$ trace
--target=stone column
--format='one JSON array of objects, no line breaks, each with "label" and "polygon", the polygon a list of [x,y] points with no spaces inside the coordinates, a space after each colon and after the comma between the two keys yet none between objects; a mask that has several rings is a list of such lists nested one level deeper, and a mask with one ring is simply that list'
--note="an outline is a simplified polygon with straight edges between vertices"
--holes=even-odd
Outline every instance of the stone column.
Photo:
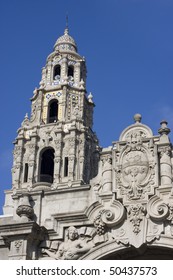
[{"label": "stone column", "polygon": [[161,185],[170,185],[172,182],[172,173],[171,156],[171,147],[169,146],[162,146],[164,147],[159,147],[159,149],[158,151],[160,155],[160,171],[161,181]]},{"label": "stone column", "polygon": [[102,176],[103,180],[102,187],[102,192],[107,193],[111,192],[112,190],[112,157],[109,155],[108,155],[102,159],[103,165],[103,169]]},{"label": "stone column", "polygon": [[59,140],[55,140],[55,152],[54,167],[54,183],[56,184],[60,182],[61,180],[61,172],[62,156],[62,141],[60,138]]},{"label": "stone column", "polygon": [[78,179],[83,181],[84,177],[83,179],[84,168],[85,152],[85,139],[84,135],[85,134],[81,135],[81,137],[79,141],[80,141],[79,144],[79,153],[78,168],[78,174],[79,178]]},{"label": "stone column", "polygon": [[51,84],[51,75],[52,65],[51,61],[48,62],[47,71],[47,84]]},{"label": "stone column", "polygon": [[74,133],[73,134],[71,138],[69,138],[69,162],[68,175],[70,180],[74,180],[75,174],[75,164],[76,158],[75,153],[76,155],[76,139]]},{"label": "stone column", "polygon": [[61,121],[62,121],[66,120],[66,116],[67,104],[67,98],[68,100],[67,95],[67,90],[66,86],[63,86],[62,96],[62,100],[60,104],[58,105],[62,107],[62,117]]},{"label": "stone column", "polygon": [[77,62],[74,67],[74,80],[77,85],[79,85],[80,79],[80,64],[81,63]]},{"label": "stone column", "polygon": [[158,132],[160,135],[159,143],[158,146],[158,150],[160,157],[160,171],[161,181],[161,185],[170,185],[172,182],[172,174],[171,155],[171,148],[170,141],[168,135],[170,133],[170,129],[167,126],[167,121],[163,120],[160,124],[162,125],[158,131]]},{"label": "stone column", "polygon": [[17,140],[17,142],[14,149],[13,156],[14,154],[13,159],[12,178],[12,184],[13,188],[19,188],[20,184],[20,180],[22,167],[23,151],[23,137],[21,138],[18,137]]},{"label": "stone column", "polygon": [[36,165],[36,154],[37,140],[37,136],[31,136],[31,142],[29,146],[30,151],[29,160],[29,164],[28,162],[29,167],[28,172],[28,181],[30,186],[32,186],[32,184],[34,181],[34,173]]},{"label": "stone column", "polygon": [[65,56],[62,60],[61,69],[61,82],[65,83],[64,82],[66,79],[67,81],[67,73],[68,75],[67,71],[68,71],[67,59]]}]

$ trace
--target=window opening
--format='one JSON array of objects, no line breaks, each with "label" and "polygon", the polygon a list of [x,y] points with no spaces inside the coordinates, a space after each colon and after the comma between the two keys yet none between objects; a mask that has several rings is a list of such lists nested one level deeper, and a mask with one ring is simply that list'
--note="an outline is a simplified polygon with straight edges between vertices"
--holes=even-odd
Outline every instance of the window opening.
[{"label": "window opening", "polygon": [[65,157],[64,164],[64,177],[67,177],[68,175],[68,157]]},{"label": "window opening", "polygon": [[25,163],[24,176],[24,182],[25,184],[28,180],[28,163]]},{"label": "window opening", "polygon": [[49,112],[48,119],[48,123],[52,123],[57,121],[58,119],[58,101],[56,100],[52,100],[49,105]]},{"label": "window opening", "polygon": [[54,69],[54,80],[59,80],[60,78],[61,66],[60,65],[56,65]]},{"label": "window opening", "polygon": [[74,68],[71,64],[68,68],[68,77],[74,77]]},{"label": "window opening", "polygon": [[54,149],[51,148],[44,151],[41,156],[41,160],[40,177],[40,181],[43,182],[53,183],[54,171]]}]

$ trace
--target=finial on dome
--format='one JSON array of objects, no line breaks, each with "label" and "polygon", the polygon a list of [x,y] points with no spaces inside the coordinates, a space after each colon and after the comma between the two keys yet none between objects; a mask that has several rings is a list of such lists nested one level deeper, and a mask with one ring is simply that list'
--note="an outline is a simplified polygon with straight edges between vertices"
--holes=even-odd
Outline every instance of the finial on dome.
[{"label": "finial on dome", "polygon": [[66,14],[66,27],[64,33],[66,35],[67,35],[69,30],[68,25],[68,11]]},{"label": "finial on dome", "polygon": [[136,123],[140,123],[142,118],[141,114],[138,113],[134,115],[134,120]]},{"label": "finial on dome", "polygon": [[66,26],[64,32],[64,34],[58,38],[54,46],[54,50],[57,51],[59,51],[63,53],[64,52],[72,52],[77,53],[77,46],[74,39],[69,35],[68,22],[68,16],[66,16]]},{"label": "finial on dome", "polygon": [[66,27],[68,30],[68,11],[66,14]]}]

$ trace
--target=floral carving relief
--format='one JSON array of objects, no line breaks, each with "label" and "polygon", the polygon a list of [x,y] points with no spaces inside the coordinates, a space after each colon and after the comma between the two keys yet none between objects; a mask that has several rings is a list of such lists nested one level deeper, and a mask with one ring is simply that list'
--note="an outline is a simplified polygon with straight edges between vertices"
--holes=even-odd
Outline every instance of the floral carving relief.
[{"label": "floral carving relief", "polygon": [[144,206],[139,204],[134,204],[136,205],[131,205],[128,210],[129,217],[130,221],[133,225],[133,231],[136,235],[141,231],[140,226],[142,219],[143,221],[143,216],[144,216],[146,211]]}]

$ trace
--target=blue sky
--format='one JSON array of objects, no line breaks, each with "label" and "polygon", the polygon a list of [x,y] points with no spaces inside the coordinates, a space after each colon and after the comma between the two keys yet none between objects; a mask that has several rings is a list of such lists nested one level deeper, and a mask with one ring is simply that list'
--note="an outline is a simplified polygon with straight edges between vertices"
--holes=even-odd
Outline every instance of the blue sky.
[{"label": "blue sky", "polygon": [[0,214],[3,214],[1,209],[4,202],[4,189],[11,189],[11,175],[13,142],[16,136],[16,132],[22,121],[26,112],[30,113],[30,98],[32,97],[34,88],[38,87],[41,75],[41,69],[45,64],[46,58],[52,50],[56,39],[64,33],[66,13],[68,12],[69,20],[69,33],[76,40],[79,53],[86,57],[88,73],[87,84],[87,90],[92,92],[96,106],[94,116],[94,129],[99,137],[101,146],[105,147],[110,145],[119,138],[120,133],[124,128],[133,123],[133,115],[138,112],[142,114],[142,122],[150,126],[156,135],[162,119],[167,119],[169,126],[173,131],[173,17],[173,0],[94,0],[90,1],[82,0],[7,0],[0,3],[0,51],[1,61],[0,76],[1,108],[0,112],[1,124],[0,155]]}]

